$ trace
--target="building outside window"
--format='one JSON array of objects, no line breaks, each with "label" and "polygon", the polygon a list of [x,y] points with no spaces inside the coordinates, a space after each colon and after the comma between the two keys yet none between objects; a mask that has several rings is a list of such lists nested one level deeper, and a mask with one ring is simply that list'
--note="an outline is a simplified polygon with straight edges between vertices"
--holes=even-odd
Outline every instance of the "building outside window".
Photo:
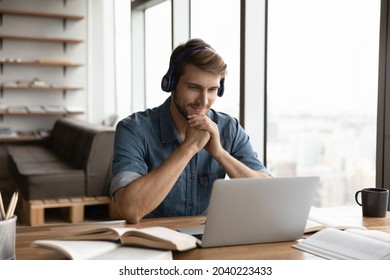
[{"label": "building outside window", "polygon": [[277,176],[294,176],[317,175],[321,177],[321,185],[316,200],[317,206],[333,206],[354,204],[354,193],[363,187],[375,187],[376,135],[378,79],[379,34],[380,20],[380,0],[273,0],[268,2],[268,29],[267,110],[267,166]]}]

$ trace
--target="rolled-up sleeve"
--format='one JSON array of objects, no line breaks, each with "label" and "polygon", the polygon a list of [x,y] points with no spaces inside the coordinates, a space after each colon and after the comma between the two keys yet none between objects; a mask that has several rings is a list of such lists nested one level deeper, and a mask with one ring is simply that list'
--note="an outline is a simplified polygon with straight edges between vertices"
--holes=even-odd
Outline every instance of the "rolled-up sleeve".
[{"label": "rolled-up sleeve", "polygon": [[114,146],[114,153],[112,165],[112,177],[110,189],[110,194],[113,196],[118,189],[126,186],[134,180],[147,173],[148,168],[144,159],[144,145],[141,136],[130,120],[126,119],[119,122],[116,128]]}]

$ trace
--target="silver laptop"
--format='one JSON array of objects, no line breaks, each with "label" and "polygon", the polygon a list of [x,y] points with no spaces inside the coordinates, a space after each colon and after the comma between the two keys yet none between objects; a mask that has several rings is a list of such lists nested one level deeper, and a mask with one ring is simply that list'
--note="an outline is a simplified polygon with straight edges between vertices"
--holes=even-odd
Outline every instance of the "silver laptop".
[{"label": "silver laptop", "polygon": [[205,225],[200,227],[180,228],[178,230],[198,237],[198,244],[202,247],[211,247],[287,241],[296,240],[302,237],[315,192],[319,184],[319,177],[279,177],[273,178],[254,179],[250,178],[225,180],[219,179],[214,182]]}]

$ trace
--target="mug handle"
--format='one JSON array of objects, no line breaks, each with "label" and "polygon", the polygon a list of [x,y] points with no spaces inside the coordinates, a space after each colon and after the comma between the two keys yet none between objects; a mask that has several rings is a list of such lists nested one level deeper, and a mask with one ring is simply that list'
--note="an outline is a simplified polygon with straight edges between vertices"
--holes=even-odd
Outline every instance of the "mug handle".
[{"label": "mug handle", "polygon": [[359,192],[358,190],[355,194],[355,201],[356,201],[358,205],[362,206],[362,205],[358,200],[358,194],[361,193],[361,189]]}]

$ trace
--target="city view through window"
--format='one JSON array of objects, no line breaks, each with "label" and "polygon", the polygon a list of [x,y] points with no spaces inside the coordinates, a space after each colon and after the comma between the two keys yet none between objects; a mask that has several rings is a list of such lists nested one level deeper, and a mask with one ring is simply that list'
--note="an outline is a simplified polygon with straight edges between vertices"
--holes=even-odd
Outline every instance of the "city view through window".
[{"label": "city view through window", "polygon": [[314,205],[323,207],[355,204],[354,195],[357,190],[363,187],[375,187],[376,133],[376,121],[378,70],[380,0],[332,0],[328,1],[316,0],[269,0],[268,29],[268,74],[267,167],[277,176],[295,176],[318,175],[322,179]]}]

